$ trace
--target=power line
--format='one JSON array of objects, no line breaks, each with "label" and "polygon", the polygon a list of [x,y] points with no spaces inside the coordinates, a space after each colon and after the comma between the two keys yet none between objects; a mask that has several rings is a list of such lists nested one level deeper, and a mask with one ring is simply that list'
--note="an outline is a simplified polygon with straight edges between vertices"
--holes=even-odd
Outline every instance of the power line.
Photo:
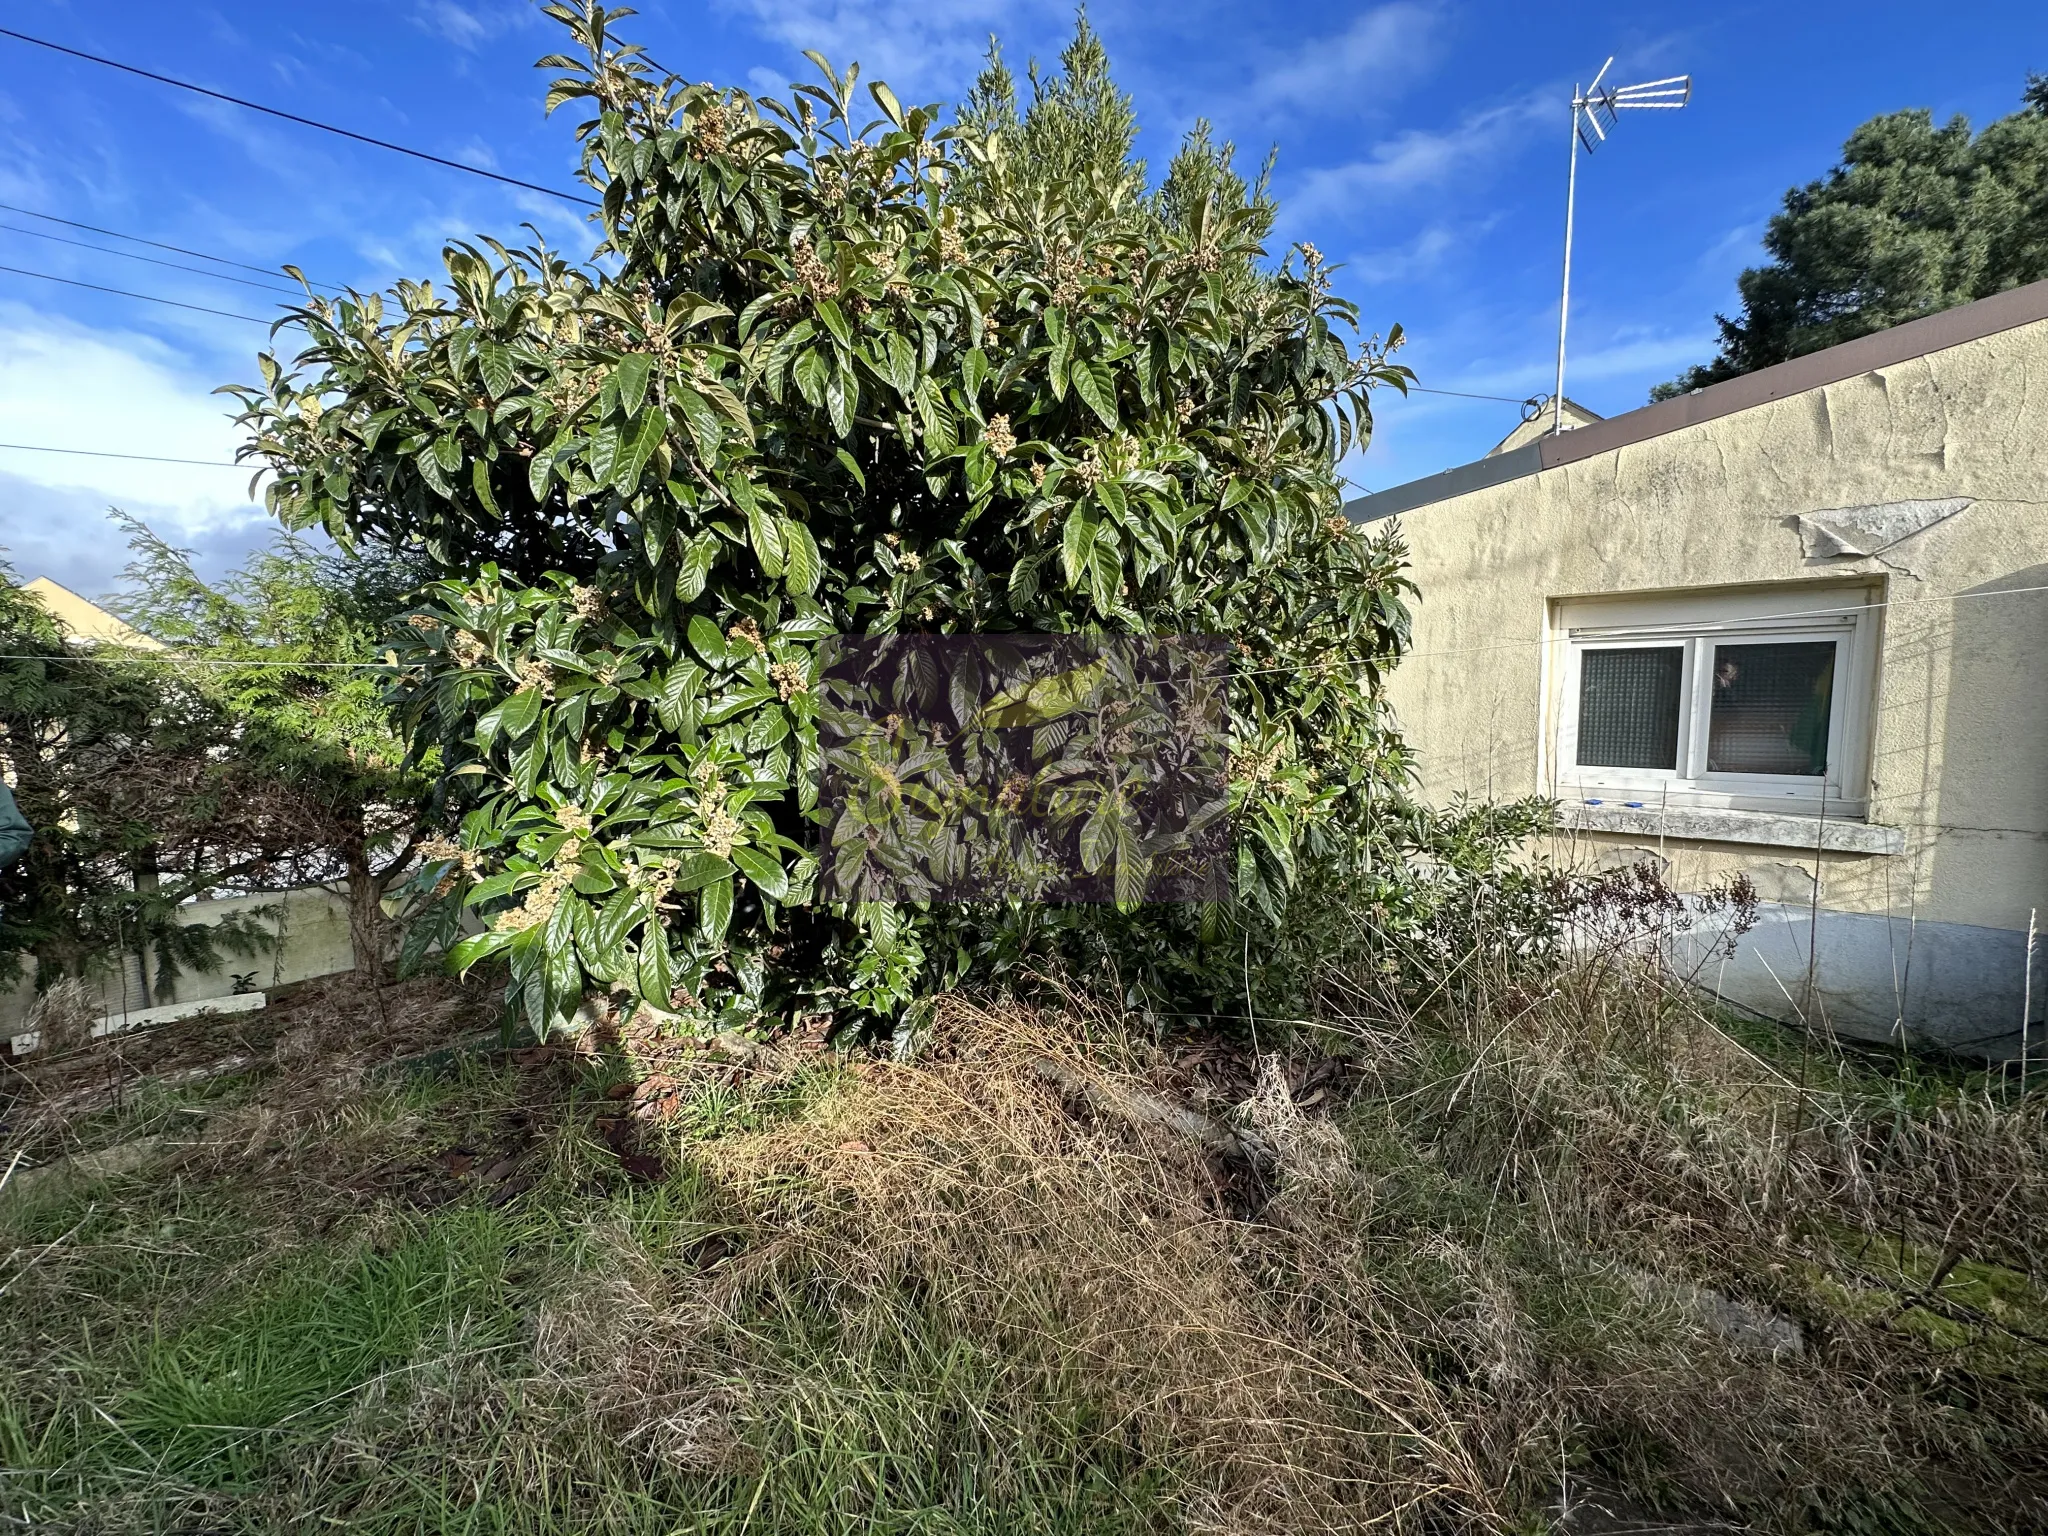
[{"label": "power line", "polygon": [[[1870,602],[1712,620],[1697,626],[1696,633],[1726,633],[1765,620],[1836,617],[1865,612],[1881,612],[1895,607],[2048,592],[2048,584],[2021,587],[1884,599]],[[1418,657],[1462,655],[1555,644],[1560,637],[1553,634],[1471,646],[1402,651],[1394,659],[1395,664]],[[1233,678],[1300,672],[1301,665],[1243,670],[1232,674]],[[1360,661],[1382,660],[1380,655],[1339,658]]]},{"label": "power line", "polygon": [[207,461],[194,459],[48,446],[11,443],[0,443],[0,450],[26,451],[138,461],[242,469],[263,469],[269,466],[239,464],[228,461]]},{"label": "power line", "polygon": [[[236,660],[181,655],[173,647],[158,651],[130,650],[115,642],[104,646],[105,651],[117,652],[121,661],[155,661],[170,665],[223,667],[227,668],[338,669],[383,671],[402,670],[402,664],[379,661],[330,661]],[[29,661],[89,663],[106,659],[98,648],[90,652],[38,654],[34,653],[0,654],[0,661]]]},{"label": "power line", "polygon": [[294,123],[448,168],[590,207],[602,207],[597,200],[515,178],[295,114],[10,29],[0,27],[0,35]]},{"label": "power line", "polygon": [[[1775,613],[1715,621],[1702,628],[1711,633],[1761,620],[1840,615],[1898,607],[1998,597],[2048,593],[2048,583],[2021,587],[1959,592],[1819,608],[1791,613]],[[177,665],[233,667],[334,668],[386,671],[403,669],[404,664],[381,661],[368,662],[232,660],[181,655],[174,650],[159,652],[123,652],[123,659],[156,661]],[[1552,635],[1480,646],[1406,651],[1394,658],[1395,664],[1421,657],[1469,654],[1474,652],[1546,645],[1556,641]],[[87,655],[0,654],[0,661],[89,661],[97,658]],[[1231,680],[1281,673],[1299,673],[1304,668],[1298,666],[1250,669],[1231,673]],[[1385,660],[1381,655],[1348,659]],[[1110,637],[1137,639],[1146,637]]]},{"label": "power line", "polygon": [[2,264],[0,272],[8,272],[81,288],[203,313],[268,325],[274,323],[269,319],[245,315],[134,292]]},{"label": "power line", "polygon": [[277,275],[277,270],[174,245],[21,207],[0,202],[0,210],[152,247],[273,277]]},{"label": "power line", "polygon": [[249,279],[181,263],[177,263],[9,224],[0,223],[0,231],[18,233],[92,251],[199,275],[256,289],[300,297],[298,292],[273,284],[259,283]]},{"label": "power line", "polygon": [[1408,393],[1425,393],[1524,406],[1540,404],[1540,397],[1517,398],[1425,387],[1411,384],[1406,388]]}]

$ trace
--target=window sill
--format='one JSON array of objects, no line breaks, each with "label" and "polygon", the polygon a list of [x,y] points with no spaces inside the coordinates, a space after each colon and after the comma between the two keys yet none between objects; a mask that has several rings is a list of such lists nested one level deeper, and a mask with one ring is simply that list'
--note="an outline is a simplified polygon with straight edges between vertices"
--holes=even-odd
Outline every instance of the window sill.
[{"label": "window sill", "polygon": [[1892,855],[1903,853],[1906,839],[1902,828],[1807,816],[1701,807],[1634,808],[1566,802],[1558,810],[1559,825],[1565,828],[1641,836],[1863,854]]}]

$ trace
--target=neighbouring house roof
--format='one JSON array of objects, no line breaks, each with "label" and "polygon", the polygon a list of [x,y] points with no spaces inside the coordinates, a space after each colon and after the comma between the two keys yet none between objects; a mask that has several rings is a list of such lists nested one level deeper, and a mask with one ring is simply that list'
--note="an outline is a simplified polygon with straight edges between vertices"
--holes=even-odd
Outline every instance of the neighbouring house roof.
[{"label": "neighbouring house roof", "polygon": [[[1553,416],[1551,401],[1547,398],[1536,402],[1537,410],[1487,453],[1486,458],[1492,458],[1525,446],[1550,433]],[[1562,430],[1571,431],[1600,422],[1605,419],[1566,396],[1562,403]]]},{"label": "neighbouring house roof", "polygon": [[38,577],[26,584],[23,590],[36,598],[71,639],[86,644],[112,644],[140,650],[157,651],[165,648],[161,642],[129,625],[113,614],[46,577]]},{"label": "neighbouring house roof", "polygon": [[1554,468],[2048,318],[2048,280],[2013,289],[1557,435],[1542,435],[1511,449],[1505,444],[1486,458],[1349,502],[1342,510],[1355,522],[1371,522]]}]

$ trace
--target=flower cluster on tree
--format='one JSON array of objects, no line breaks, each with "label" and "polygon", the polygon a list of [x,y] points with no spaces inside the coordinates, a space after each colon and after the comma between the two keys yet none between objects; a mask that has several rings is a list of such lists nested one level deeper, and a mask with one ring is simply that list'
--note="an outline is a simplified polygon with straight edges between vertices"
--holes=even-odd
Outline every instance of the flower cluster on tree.
[{"label": "flower cluster on tree", "polygon": [[[1026,110],[994,61],[955,123],[827,66],[786,103],[663,75],[613,34],[619,14],[588,4],[546,8],[574,37],[547,102],[589,111],[577,133],[602,235],[590,262],[489,241],[448,250],[445,279],[309,299],[299,316],[309,342],[243,393],[251,457],[275,470],[270,503],[288,525],[425,559],[438,574],[394,641],[401,714],[418,750],[438,753],[449,820],[424,873],[459,965],[501,955],[526,1015],[545,1026],[592,988],[629,989],[654,1008],[741,1021],[814,1010],[888,1016],[918,991],[1049,943],[1102,945],[1151,996],[1203,982],[1235,995],[1249,951],[1283,933],[1303,862],[1340,863],[1368,847],[1404,772],[1378,684],[1406,637],[1398,543],[1363,537],[1342,517],[1338,460],[1369,433],[1368,389],[1409,377],[1388,355],[1400,337],[1364,339],[1312,248],[1266,258],[1275,208],[1200,131],[1150,192],[1127,108],[1086,29]],[[1199,906],[1031,910],[817,902],[818,651],[830,636],[916,634],[1226,635],[1236,651],[1230,698],[1236,898]]]}]

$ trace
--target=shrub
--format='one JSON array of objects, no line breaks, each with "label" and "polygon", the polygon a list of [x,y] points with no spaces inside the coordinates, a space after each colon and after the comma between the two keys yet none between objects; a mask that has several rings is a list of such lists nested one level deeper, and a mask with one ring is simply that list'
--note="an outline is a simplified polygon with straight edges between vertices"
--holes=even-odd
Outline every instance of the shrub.
[{"label": "shrub", "polygon": [[[1006,75],[992,65],[956,126],[872,83],[876,120],[863,126],[854,67],[780,102],[657,74],[611,32],[619,12],[554,5],[577,45],[547,103],[584,105],[583,176],[602,201],[596,258],[579,266],[542,247],[451,246],[445,284],[401,282],[391,294],[308,298],[305,350],[242,393],[253,455],[276,470],[270,504],[289,526],[424,554],[440,571],[398,645],[409,728],[446,766],[451,838],[429,850],[447,933],[464,907],[489,923],[455,948],[460,964],[502,954],[524,1011],[536,1024],[560,1017],[589,986],[630,989],[659,1010],[708,1008],[731,1022],[821,1008],[888,1017],[920,987],[1049,943],[1106,944],[1146,995],[1239,992],[1245,956],[1285,930],[1298,868],[1348,858],[1374,837],[1372,810],[1398,798],[1403,759],[1378,689],[1407,632],[1398,540],[1364,538],[1341,516],[1337,460],[1370,431],[1368,388],[1407,380],[1380,339],[1346,341],[1357,319],[1312,246],[1261,267],[1274,207],[1200,131],[1148,196],[1127,110],[1084,27],[1056,79],[1020,121]],[[834,634],[1229,635],[1236,901],[1196,907],[968,908],[814,903],[818,645]]]}]

